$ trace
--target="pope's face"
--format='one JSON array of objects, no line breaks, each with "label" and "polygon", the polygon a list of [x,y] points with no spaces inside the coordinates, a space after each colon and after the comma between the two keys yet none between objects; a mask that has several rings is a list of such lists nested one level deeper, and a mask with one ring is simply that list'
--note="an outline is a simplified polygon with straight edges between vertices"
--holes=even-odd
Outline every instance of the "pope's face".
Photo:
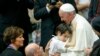
[{"label": "pope's face", "polygon": [[63,21],[68,24],[70,24],[70,14],[67,13],[62,11],[59,11],[59,15],[61,19],[61,21]]}]

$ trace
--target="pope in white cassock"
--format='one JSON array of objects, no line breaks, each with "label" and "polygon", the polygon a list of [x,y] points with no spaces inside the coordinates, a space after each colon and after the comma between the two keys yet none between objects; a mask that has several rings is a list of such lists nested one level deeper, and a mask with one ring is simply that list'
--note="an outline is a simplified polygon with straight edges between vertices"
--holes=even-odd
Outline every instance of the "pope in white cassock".
[{"label": "pope in white cassock", "polygon": [[98,39],[98,37],[94,32],[91,26],[86,19],[78,14],[75,13],[75,9],[74,8],[71,4],[67,3],[65,4],[63,4],[60,8],[59,12],[59,16],[60,16],[62,21],[63,21],[67,24],[71,25],[73,31],[72,38],[74,38],[74,42],[75,46],[73,47],[69,47],[67,48],[67,52],[61,54],[61,56],[86,56],[84,51],[86,47],[87,48],[92,48],[93,43]]}]

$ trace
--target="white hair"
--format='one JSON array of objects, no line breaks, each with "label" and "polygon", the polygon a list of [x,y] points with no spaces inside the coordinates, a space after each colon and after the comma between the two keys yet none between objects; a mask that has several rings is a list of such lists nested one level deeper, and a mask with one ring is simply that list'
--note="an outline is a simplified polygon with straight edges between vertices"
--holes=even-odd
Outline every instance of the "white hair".
[{"label": "white hair", "polygon": [[28,49],[30,50],[26,52],[26,56],[34,56],[34,49]]},{"label": "white hair", "polygon": [[39,46],[38,45],[34,43],[31,43],[27,45],[25,49],[25,52],[26,56],[32,56],[36,53],[33,53],[37,50],[34,49]]}]

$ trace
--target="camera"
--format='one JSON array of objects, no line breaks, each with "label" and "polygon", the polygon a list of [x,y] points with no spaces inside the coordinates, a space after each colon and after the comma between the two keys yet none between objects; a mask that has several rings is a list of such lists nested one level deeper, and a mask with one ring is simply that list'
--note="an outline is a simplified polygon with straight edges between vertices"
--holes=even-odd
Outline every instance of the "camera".
[{"label": "camera", "polygon": [[55,4],[59,1],[57,0],[49,0],[49,4],[52,5],[57,5]]}]

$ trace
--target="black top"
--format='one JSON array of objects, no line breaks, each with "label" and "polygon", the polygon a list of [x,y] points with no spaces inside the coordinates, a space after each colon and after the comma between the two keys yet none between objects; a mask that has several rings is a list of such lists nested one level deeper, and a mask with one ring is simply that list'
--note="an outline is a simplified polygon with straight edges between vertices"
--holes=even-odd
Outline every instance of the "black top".
[{"label": "black top", "polygon": [[91,21],[96,15],[97,10],[99,2],[99,0],[91,0],[90,6],[89,9],[88,17],[88,21],[91,22]]},{"label": "black top", "polygon": [[6,48],[0,55],[1,56],[23,56],[21,52],[18,51],[11,48]]},{"label": "black top", "polygon": [[[33,5],[33,0],[0,0],[0,54],[3,50],[4,48],[5,50],[4,46],[5,48],[5,44],[3,44],[3,36],[2,38],[3,34],[3,33],[5,29],[6,28],[10,26],[16,26],[22,28],[24,30],[24,34],[23,35],[25,40],[24,41],[24,46],[22,47],[25,47],[28,43],[28,33],[31,33],[32,32],[32,28],[29,16],[28,15],[28,10],[26,9],[30,8],[28,9],[32,9],[34,4]],[[23,48],[22,48],[23,50],[25,49]]]},{"label": "black top", "polygon": [[94,42],[93,49],[91,53],[90,52],[90,56],[100,56],[100,37],[98,40]]}]

